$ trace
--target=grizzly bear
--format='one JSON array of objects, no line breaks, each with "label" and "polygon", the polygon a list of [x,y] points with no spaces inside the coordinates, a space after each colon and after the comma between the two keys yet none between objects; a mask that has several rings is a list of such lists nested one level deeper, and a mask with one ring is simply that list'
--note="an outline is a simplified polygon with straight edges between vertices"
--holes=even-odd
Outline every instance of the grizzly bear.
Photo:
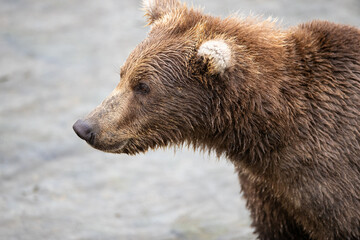
[{"label": "grizzly bear", "polygon": [[271,20],[262,20],[256,17],[242,18],[234,16],[223,19],[207,15],[176,0],[144,0],[144,6],[151,29],[146,39],[137,46],[121,69],[121,81],[108,98],[85,118],[76,122],[73,127],[78,135],[96,149],[113,153],[134,154],[158,147],[187,144],[225,156],[234,164],[253,222],[253,226],[259,239],[360,239],[360,30],[354,27],[322,21],[314,21],[284,30]]}]

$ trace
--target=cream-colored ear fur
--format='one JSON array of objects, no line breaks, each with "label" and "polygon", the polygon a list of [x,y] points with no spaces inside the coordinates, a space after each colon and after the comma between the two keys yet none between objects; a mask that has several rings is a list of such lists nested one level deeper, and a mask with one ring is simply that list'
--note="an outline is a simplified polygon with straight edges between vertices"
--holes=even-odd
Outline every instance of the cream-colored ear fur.
[{"label": "cream-colored ear fur", "polygon": [[211,65],[211,71],[213,72],[222,74],[229,66],[230,68],[231,60],[231,50],[229,46],[225,41],[221,40],[211,40],[204,42],[199,48],[197,54],[205,59],[208,59]]},{"label": "cream-colored ear fur", "polygon": [[149,24],[151,24],[157,20],[158,19],[159,19],[168,12],[175,8],[180,6],[180,2],[176,0],[142,0],[142,5],[148,19]]}]

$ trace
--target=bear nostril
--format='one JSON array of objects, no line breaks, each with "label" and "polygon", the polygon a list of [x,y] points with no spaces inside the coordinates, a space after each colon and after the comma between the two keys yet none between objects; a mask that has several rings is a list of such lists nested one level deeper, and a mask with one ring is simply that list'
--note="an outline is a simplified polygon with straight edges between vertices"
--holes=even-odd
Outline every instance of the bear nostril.
[{"label": "bear nostril", "polygon": [[88,143],[93,144],[94,142],[95,135],[92,127],[88,122],[81,120],[77,120],[73,126],[73,128],[76,134],[82,139],[88,142]]},{"label": "bear nostril", "polygon": [[93,145],[94,144],[95,134],[92,132],[89,140],[88,141],[89,144]]}]

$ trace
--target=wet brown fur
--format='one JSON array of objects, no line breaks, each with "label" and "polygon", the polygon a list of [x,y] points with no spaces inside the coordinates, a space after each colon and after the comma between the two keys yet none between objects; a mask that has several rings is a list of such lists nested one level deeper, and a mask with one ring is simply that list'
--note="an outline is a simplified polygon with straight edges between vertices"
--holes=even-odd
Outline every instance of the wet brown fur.
[{"label": "wet brown fur", "polygon": [[[151,29],[149,35],[132,53],[121,70],[121,81],[112,94],[86,118],[98,129],[93,146],[103,151],[133,154],[152,148],[186,143],[198,148],[213,150],[219,155],[225,155],[233,162],[238,172],[242,190],[252,217],[255,230],[260,239],[360,239],[360,36],[358,28],[321,21],[315,21],[284,30],[278,28],[274,22],[251,18],[241,19],[234,17],[223,19],[207,15],[174,1],[167,7],[166,0],[155,0],[163,5],[160,10],[147,12]],[[202,43],[214,39],[222,39],[228,44],[232,52],[231,64],[223,74],[213,72],[212,60],[197,56],[197,50]],[[150,86],[150,93],[138,92],[134,90],[142,82]]]}]

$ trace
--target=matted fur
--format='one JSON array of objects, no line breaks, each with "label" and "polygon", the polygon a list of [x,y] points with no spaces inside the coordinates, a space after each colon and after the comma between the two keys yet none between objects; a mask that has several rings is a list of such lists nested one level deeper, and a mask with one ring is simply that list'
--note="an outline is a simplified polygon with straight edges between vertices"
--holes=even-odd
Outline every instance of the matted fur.
[{"label": "matted fur", "polygon": [[[131,54],[121,70],[121,80],[115,91],[85,119],[93,128],[94,140],[90,143],[96,148],[107,152],[134,154],[153,148],[186,143],[198,148],[213,150],[219,155],[224,155],[233,162],[238,173],[241,187],[253,220],[253,226],[260,239],[360,239],[360,32],[358,28],[316,20],[282,31],[275,23],[254,18],[240,19],[234,17],[222,19],[204,14],[198,10],[190,8],[174,0],[152,0],[145,9],[152,28],[148,36]],[[220,71],[214,71],[214,64],[198,52],[202,44],[215,39],[226,42],[231,50],[231,64]]]}]

